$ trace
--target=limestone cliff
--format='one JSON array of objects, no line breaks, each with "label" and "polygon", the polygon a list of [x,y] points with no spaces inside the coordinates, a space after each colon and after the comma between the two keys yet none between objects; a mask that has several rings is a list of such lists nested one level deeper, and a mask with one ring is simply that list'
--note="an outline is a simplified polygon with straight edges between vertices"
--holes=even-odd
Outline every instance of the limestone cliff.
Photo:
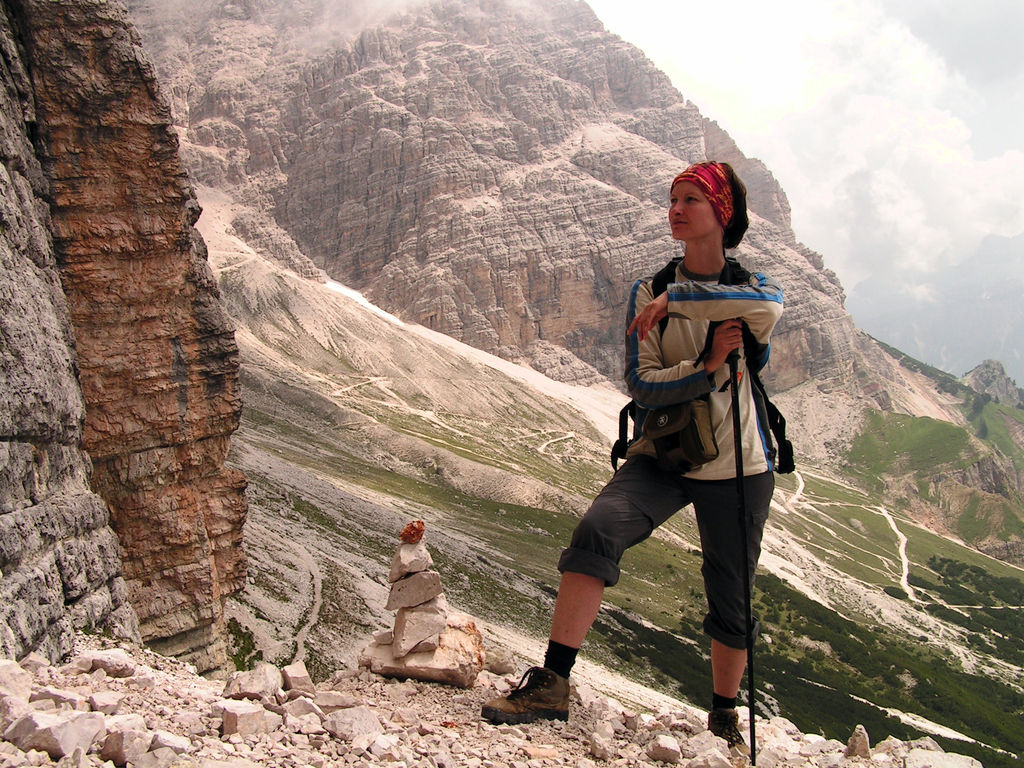
[{"label": "limestone cliff", "polygon": [[0,13],[0,190],[0,412],[0,657],[21,657],[33,649],[55,660],[71,651],[74,628],[108,627],[121,636],[138,637],[137,620],[129,605],[118,550],[106,505],[88,486],[89,460],[81,446],[85,405],[78,385],[74,335],[60,279],[49,229],[48,187],[26,130],[36,122],[34,97],[25,60],[12,24],[17,18],[5,4]]},{"label": "limestone cliff", "polygon": [[[72,526],[98,528],[106,513],[96,496],[86,494],[87,463],[82,448],[92,460],[91,488],[107,503],[120,546],[127,597],[138,616],[142,639],[164,652],[189,657],[202,671],[224,665],[223,598],[240,587],[246,566],[240,543],[245,511],[244,476],[224,467],[230,436],[239,420],[238,357],[232,331],[206,260],[205,246],[193,227],[200,211],[177,154],[178,142],[148,62],[120,4],[97,0],[12,0],[3,5],[10,26],[2,48],[9,65],[19,56],[4,122],[23,146],[34,143],[21,163],[5,159],[20,175],[20,259],[36,262],[37,287],[18,286],[15,293],[44,307],[25,317],[4,306],[5,323],[22,332],[30,330],[33,315],[47,320],[55,332],[43,334],[56,348],[34,361],[42,376],[18,368],[26,360],[13,353],[9,375],[29,382],[20,408],[24,422],[3,430],[19,440],[17,451],[8,450],[7,472],[25,477],[33,467],[66,472],[87,500],[89,515],[68,510]],[[31,543],[46,527],[23,525],[13,539]],[[39,436],[68,448],[68,455],[41,450]],[[59,266],[66,308],[52,266]]]},{"label": "limestone cliff", "polygon": [[336,1],[227,4],[214,1],[154,4],[131,0],[130,7],[170,91],[190,170],[200,183],[228,192],[255,211],[242,224],[261,217],[291,238],[290,245],[332,277],[363,291],[377,306],[566,381],[621,380],[621,316],[631,279],[656,269],[676,251],[665,226],[666,184],[684,164],[714,156],[734,163],[749,187],[753,224],[740,258],[783,279],[788,309],[773,340],[774,360],[767,379],[777,391],[808,383],[885,405],[890,366],[852,325],[837,278],[791,231],[787,196],[762,162],[746,158],[722,129],[704,117],[638,49],[608,33],[585,3],[470,0],[407,4],[408,11],[359,26],[354,10],[372,5]]}]

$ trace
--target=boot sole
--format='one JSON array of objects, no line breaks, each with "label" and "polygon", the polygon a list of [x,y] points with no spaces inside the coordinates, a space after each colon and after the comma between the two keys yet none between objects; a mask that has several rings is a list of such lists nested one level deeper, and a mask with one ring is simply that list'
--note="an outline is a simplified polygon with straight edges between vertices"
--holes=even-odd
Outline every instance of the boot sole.
[{"label": "boot sole", "polygon": [[521,724],[530,723],[540,719],[568,721],[569,715],[568,711],[544,709],[531,710],[517,713],[510,713],[491,707],[484,706],[481,712],[483,718],[495,724]]}]

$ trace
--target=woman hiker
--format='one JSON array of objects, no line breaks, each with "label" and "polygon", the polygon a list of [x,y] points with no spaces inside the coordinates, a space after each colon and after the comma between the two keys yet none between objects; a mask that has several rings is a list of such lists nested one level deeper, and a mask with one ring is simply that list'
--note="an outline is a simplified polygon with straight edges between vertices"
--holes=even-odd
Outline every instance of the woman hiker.
[{"label": "woman hiker", "polygon": [[[543,667],[530,667],[514,692],[483,704],[482,717],[494,723],[524,723],[542,719],[568,719],[569,676],[585,636],[597,616],[605,587],[617,583],[623,551],[649,537],[654,529],[683,507],[693,503],[700,536],[708,610],[702,626],[710,641],[713,690],[707,728],[733,746],[743,746],[735,704],[746,665],[747,619],[744,578],[753,577],[774,487],[775,449],[767,426],[762,395],[745,372],[760,370],[767,362],[770,335],[782,312],[782,292],[777,283],[760,274],[750,274],[724,252],[738,245],[748,226],[745,187],[727,163],[706,162],[690,166],[672,181],[668,217],[673,239],[685,242],[684,258],[676,265],[665,290],[653,295],[651,278],[636,281],[630,294],[627,318],[625,381],[637,407],[635,436],[626,453],[626,460],[582,517],[558,563],[561,578]],[[655,445],[643,433],[643,421],[653,410],[698,399],[707,401],[719,455],[689,471],[659,467]],[[739,350],[738,372],[744,497],[750,528],[746,535],[748,564],[741,561],[743,533],[740,529],[728,355]]]}]

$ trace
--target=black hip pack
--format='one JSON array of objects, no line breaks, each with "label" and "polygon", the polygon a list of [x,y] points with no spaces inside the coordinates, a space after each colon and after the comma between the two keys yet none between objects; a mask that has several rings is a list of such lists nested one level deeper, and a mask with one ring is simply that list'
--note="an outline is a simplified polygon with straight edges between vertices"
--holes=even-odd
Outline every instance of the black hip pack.
[{"label": "black hip pack", "polygon": [[642,427],[643,434],[651,441],[655,449],[659,467],[670,472],[688,472],[717,458],[719,452],[710,417],[710,403],[703,399],[696,399],[690,401],[655,410],[647,414]]}]

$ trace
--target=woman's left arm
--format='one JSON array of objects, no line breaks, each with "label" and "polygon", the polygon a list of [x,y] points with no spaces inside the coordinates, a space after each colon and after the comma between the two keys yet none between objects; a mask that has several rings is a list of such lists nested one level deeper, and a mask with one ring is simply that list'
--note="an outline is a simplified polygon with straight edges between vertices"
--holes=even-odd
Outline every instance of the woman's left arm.
[{"label": "woman's left arm", "polygon": [[760,273],[754,273],[750,278],[749,282],[735,285],[700,282],[675,283],[668,285],[666,311],[669,316],[680,316],[695,320],[720,321],[736,318],[743,320],[758,342],[766,344],[783,311],[783,296],[781,287],[776,281]]}]

